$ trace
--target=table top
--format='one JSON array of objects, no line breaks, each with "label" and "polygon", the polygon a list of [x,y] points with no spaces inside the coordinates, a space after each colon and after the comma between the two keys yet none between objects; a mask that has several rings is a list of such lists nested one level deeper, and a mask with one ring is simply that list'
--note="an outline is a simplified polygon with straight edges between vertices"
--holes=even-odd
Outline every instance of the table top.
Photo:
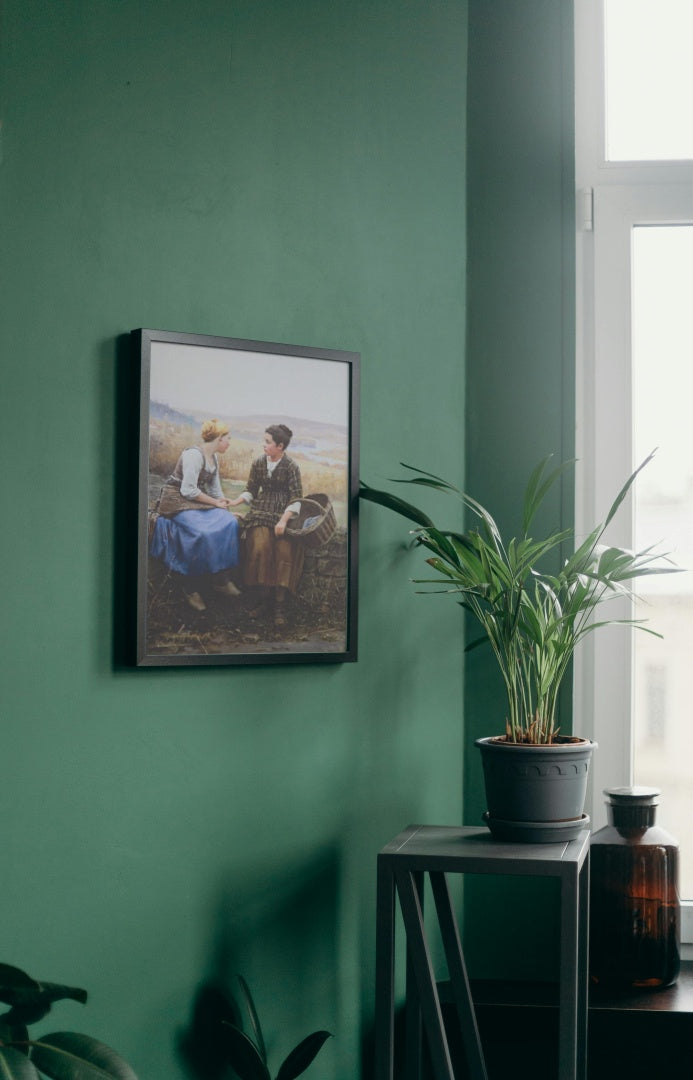
[{"label": "table top", "polygon": [[488,829],[475,827],[410,825],[383,847],[378,856],[412,870],[555,876],[570,875],[581,868],[589,848],[590,829],[584,828],[575,840],[546,844],[534,844],[499,842],[493,839]]}]

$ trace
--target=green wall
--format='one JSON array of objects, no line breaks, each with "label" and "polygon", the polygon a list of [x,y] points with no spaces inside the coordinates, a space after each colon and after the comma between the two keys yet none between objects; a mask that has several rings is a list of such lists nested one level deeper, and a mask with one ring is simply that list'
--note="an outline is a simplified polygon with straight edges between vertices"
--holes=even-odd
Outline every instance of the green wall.
[{"label": "green wall", "polygon": [[[87,1030],[118,1047],[149,1080],[183,1074],[174,1047],[197,983],[209,973],[243,971],[255,992],[275,1056],[308,1031],[325,1025],[337,1035],[321,1053],[321,1075],[347,1080],[358,1074],[359,1045],[372,1017],[374,854],[404,823],[462,821],[462,759],[465,746],[464,821],[476,825],[483,808],[479,762],[471,744],[503,706],[492,668],[477,651],[463,679],[459,612],[414,593],[407,580],[420,568],[398,520],[368,503],[360,509],[360,660],[352,666],[135,671],[114,663],[114,571],[126,529],[127,500],[116,502],[115,479],[125,423],[116,395],[127,357],[118,341],[134,326],[147,326],[356,350],[362,353],[361,476],[379,485],[406,459],[462,481],[496,510],[504,524],[515,519],[520,484],[543,453],[572,457],[573,367],[571,9],[570,0],[303,0],[201,0],[194,8],[180,0],[5,0],[2,10],[2,163],[0,167],[0,330],[3,348],[2,441],[7,487],[3,544],[2,718],[4,777],[0,799],[6,829],[2,960],[90,989],[90,1005],[62,1004],[44,1026]],[[508,935],[507,892],[467,895],[472,967],[484,974],[507,970],[509,949],[522,970],[536,961],[531,941]],[[572,494],[568,483],[552,511],[569,524]],[[513,897],[513,915],[523,920],[535,897]],[[541,921],[552,938],[551,906],[543,906]]]},{"label": "green wall", "polygon": [[136,500],[115,503],[116,448],[126,419],[116,410],[122,335],[137,325],[346,349],[362,352],[362,476],[380,484],[405,453],[462,479],[464,453],[466,0],[235,0],[5,0],[2,11],[1,331],[3,348],[2,437],[6,497],[2,538],[2,819],[5,825],[1,958],[46,979],[86,986],[90,1004],[63,1003],[42,1027],[87,1030],[117,1047],[148,1080],[183,1075],[174,1049],[197,983],[211,972],[242,971],[253,986],[274,1059],[310,1030],[325,1026],[337,1035],[321,1054],[321,1076],[353,1078],[372,1009],[374,872],[376,850],[409,821],[456,822],[462,815],[462,683],[458,612],[416,596],[408,582],[416,564],[397,521],[372,506],[362,507],[359,663],[292,668],[134,670],[114,665],[113,571]]},{"label": "green wall", "polygon": [[[466,471],[467,490],[491,510],[503,531],[518,529],[522,493],[532,467],[545,456],[554,453],[556,462],[574,457],[574,225],[572,0],[469,0],[468,135],[468,307]],[[475,974],[553,975],[555,965],[556,904],[539,896],[534,882],[509,885],[487,882],[465,891],[470,966]],[[465,680],[465,823],[476,824],[485,808],[480,760],[473,739],[505,730],[505,698],[491,653],[479,648],[468,655]],[[569,475],[546,513],[543,524],[567,529],[573,523],[573,485]],[[568,686],[560,707],[563,730],[570,730],[570,690]],[[537,949],[540,943],[551,947],[545,959]]]}]

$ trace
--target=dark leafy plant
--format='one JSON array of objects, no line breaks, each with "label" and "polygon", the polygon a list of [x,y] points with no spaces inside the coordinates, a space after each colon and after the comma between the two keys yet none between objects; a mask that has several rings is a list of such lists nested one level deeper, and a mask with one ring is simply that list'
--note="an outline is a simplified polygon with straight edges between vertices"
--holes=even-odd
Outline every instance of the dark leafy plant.
[{"label": "dark leafy plant", "polygon": [[[221,1064],[231,1068],[240,1080],[271,1080],[266,1047],[258,1015],[249,987],[240,974],[237,978],[239,1002],[230,994],[219,994],[218,990],[206,988],[201,1002],[212,1003],[219,1021],[218,1030],[214,1038],[218,1040],[212,1057],[217,1068]],[[275,1080],[293,1080],[307,1069],[331,1034],[326,1031],[316,1031],[305,1038],[290,1052],[279,1067]],[[196,1040],[189,1035],[186,1040],[188,1061],[193,1057],[190,1052]],[[226,999],[228,1015],[224,1016],[219,1009]],[[198,1015],[196,1023],[200,1031]]]},{"label": "dark leafy plant", "polygon": [[127,1063],[111,1048],[87,1035],[71,1032],[58,1032],[31,1039],[28,1032],[28,1025],[43,1019],[49,1012],[54,1002],[64,999],[72,999],[86,1004],[88,994],[82,989],[37,981],[18,968],[0,963],[0,1000],[11,1007],[0,1018],[0,1076],[5,1080],[39,1080],[41,1074],[54,1080],[137,1080],[135,1073]]},{"label": "dark leafy plant", "polygon": [[652,632],[637,619],[595,619],[596,609],[610,598],[633,595],[632,582],[649,575],[678,572],[678,568],[662,565],[651,548],[636,552],[602,543],[603,536],[638,475],[652,457],[651,453],[626,481],[602,523],[597,525],[555,574],[544,569],[546,557],[572,538],[570,530],[556,530],[537,540],[529,532],[538,509],[553,484],[572,461],[549,470],[549,457],[532,471],[524,496],[522,529],[517,536],[505,542],[493,517],[478,501],[440,477],[406,464],[402,466],[416,475],[396,481],[431,488],[457,497],[478,520],[478,526],[463,532],[440,529],[424,512],[397,496],[361,484],[361,497],[393,510],[419,526],[413,533],[416,543],[431,553],[426,561],[439,577],[432,579],[415,579],[417,584],[442,585],[440,591],[450,594],[478,621],[484,635],[467,646],[466,652],[486,640],[493,649],[505,686],[508,706],[506,737],[509,742],[552,743],[558,734],[556,715],[559,690],[579,641],[604,624],[622,623]]}]

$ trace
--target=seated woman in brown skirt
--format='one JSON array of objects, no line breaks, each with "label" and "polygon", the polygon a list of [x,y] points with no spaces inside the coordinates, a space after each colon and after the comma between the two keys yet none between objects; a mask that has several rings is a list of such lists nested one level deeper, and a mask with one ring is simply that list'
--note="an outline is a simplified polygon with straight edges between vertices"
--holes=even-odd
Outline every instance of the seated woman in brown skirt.
[{"label": "seated woman in brown skirt", "polygon": [[285,453],[293,433],[285,424],[269,425],[265,430],[263,455],[253,461],[245,491],[229,505],[236,506],[246,501],[251,507],[242,521],[246,541],[243,556],[243,578],[245,585],[257,587],[259,604],[252,614],[259,614],[265,604],[274,598],[275,606],[274,617],[275,625],[286,625],[285,602],[288,592],[295,593],[303,567],[303,546],[285,535],[287,523],[300,509],[299,502],[302,496],[302,484],[299,466]]}]

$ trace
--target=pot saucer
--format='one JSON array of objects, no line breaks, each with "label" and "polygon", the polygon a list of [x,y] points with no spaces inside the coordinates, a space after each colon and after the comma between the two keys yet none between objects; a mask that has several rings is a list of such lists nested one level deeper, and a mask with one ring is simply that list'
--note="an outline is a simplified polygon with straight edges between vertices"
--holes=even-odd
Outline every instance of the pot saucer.
[{"label": "pot saucer", "polygon": [[537,843],[558,843],[575,839],[590,823],[589,815],[583,813],[579,818],[549,822],[536,822],[508,821],[491,817],[487,810],[482,814],[482,819],[489,829],[494,839],[506,842]]}]

